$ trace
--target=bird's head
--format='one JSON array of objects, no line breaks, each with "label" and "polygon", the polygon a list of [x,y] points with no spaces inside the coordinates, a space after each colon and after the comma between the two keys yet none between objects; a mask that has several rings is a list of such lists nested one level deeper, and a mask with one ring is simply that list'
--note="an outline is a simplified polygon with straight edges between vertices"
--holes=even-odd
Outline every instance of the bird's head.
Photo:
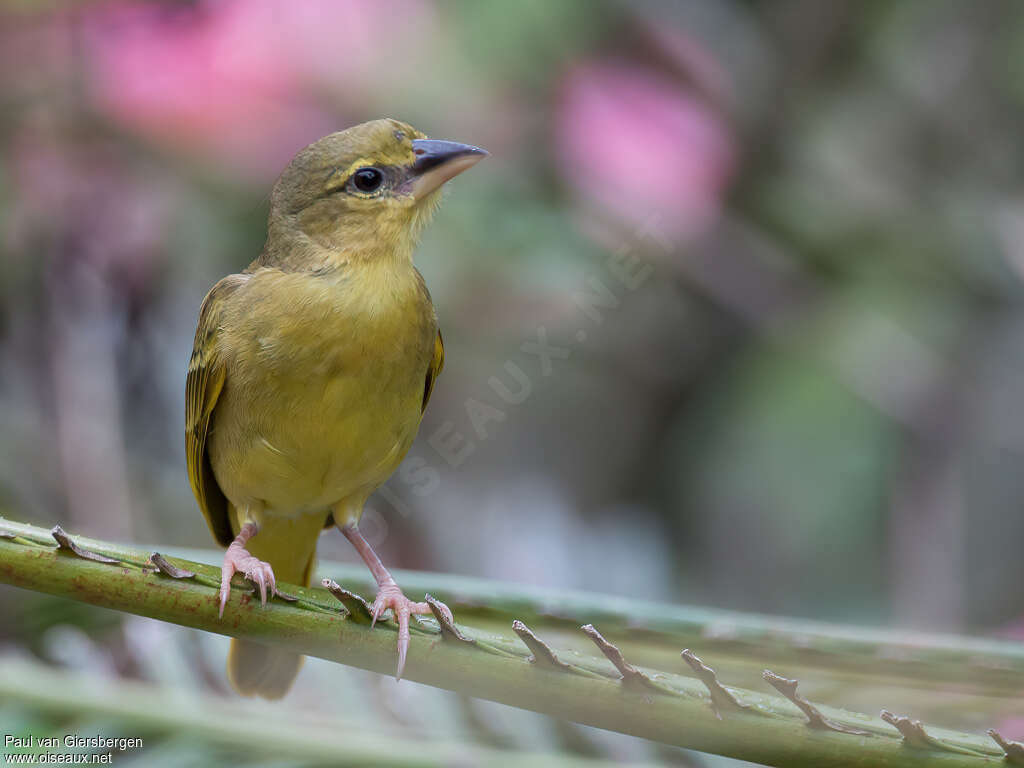
[{"label": "bird's head", "polygon": [[411,254],[415,241],[439,203],[442,185],[486,156],[488,152],[473,146],[449,141],[431,140],[410,125],[389,118],[364,123],[322,138],[299,152],[281,175],[271,195],[270,239],[294,240],[296,236],[333,251],[343,251],[351,257],[373,258],[384,253]]}]

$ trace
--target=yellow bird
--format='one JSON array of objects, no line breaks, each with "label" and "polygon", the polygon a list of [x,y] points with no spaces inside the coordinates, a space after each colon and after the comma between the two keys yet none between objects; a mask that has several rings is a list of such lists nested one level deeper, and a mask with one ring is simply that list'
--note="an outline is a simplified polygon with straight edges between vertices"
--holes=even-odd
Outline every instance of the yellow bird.
[{"label": "yellow bird", "polygon": [[[389,607],[399,625],[397,677],[402,676],[409,639],[409,614],[429,613],[428,605],[408,600],[357,528],[366,498],[392,474],[412,444],[445,356],[431,297],[411,257],[419,236],[437,208],[443,184],[489,154],[475,146],[431,139],[407,124],[382,118],[325,137],[300,151],[278,179],[271,194],[267,241],[260,256],[241,273],[226,276],[211,289],[202,305],[186,382],[186,455],[190,483],[215,539],[228,549],[223,560],[220,611],[222,616],[235,571],[258,584],[263,604],[278,580],[309,585],[320,530],[336,524],[368,565],[380,589],[371,610],[375,620]],[[239,693],[277,699],[287,692],[302,663],[300,655],[236,638],[228,658],[228,677]]]}]

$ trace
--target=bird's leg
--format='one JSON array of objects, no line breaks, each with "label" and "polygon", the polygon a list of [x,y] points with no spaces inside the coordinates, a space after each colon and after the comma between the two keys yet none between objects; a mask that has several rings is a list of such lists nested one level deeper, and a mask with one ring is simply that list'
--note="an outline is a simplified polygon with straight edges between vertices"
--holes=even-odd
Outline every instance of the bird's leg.
[{"label": "bird's leg", "polygon": [[246,522],[241,528],[237,536],[228,547],[223,560],[221,584],[219,598],[219,617],[223,616],[224,608],[230,593],[230,583],[234,573],[241,572],[248,579],[258,585],[262,604],[266,605],[268,584],[272,595],[276,592],[276,579],[270,564],[251,555],[245,548],[246,543],[259,532],[255,522]]},{"label": "bird's leg", "polygon": [[[410,637],[409,623],[411,614],[426,615],[432,613],[428,603],[411,601],[405,596],[370,545],[362,535],[354,522],[340,527],[343,533],[353,545],[372,573],[378,585],[378,592],[371,609],[372,627],[388,607],[392,610],[394,618],[399,627],[398,640],[398,659],[396,679],[402,679]],[[443,609],[451,619],[451,611],[442,603]]]}]

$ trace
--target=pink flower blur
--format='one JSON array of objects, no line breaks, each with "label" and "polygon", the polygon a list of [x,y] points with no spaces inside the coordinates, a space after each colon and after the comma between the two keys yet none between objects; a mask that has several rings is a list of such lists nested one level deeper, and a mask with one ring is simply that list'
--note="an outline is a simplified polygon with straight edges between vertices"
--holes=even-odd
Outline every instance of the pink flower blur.
[{"label": "pink flower blur", "polygon": [[[338,114],[370,79],[364,75],[393,49],[396,36],[425,20],[422,0],[387,0],[380,2],[335,2],[331,0],[304,0],[300,3],[281,3],[274,0],[227,0],[223,2],[201,2],[189,9],[146,3],[117,3],[92,7],[87,18],[87,50],[94,98],[99,109],[126,126],[171,146],[211,157],[257,178],[273,177],[299,148],[325,134],[344,127],[348,122]],[[387,45],[380,45],[379,29],[389,29]]]},{"label": "pink flower blur", "polygon": [[657,229],[678,242],[700,235],[716,218],[733,166],[734,149],[725,121],[710,107],[680,85],[655,72],[634,66],[611,63],[591,63],[572,70],[565,81],[556,126],[557,156],[565,178],[583,196],[626,225],[640,226],[655,215]]},{"label": "pink flower blur", "polygon": [[128,162],[112,142],[99,138],[72,144],[48,128],[42,120],[25,126],[11,137],[7,166],[19,192],[8,207],[8,226],[4,234],[4,244],[16,253],[34,253],[33,243],[46,237],[40,233],[60,233],[60,258],[85,262],[105,272],[115,272],[132,284],[144,284],[163,255],[169,215],[177,188],[166,180],[154,180],[146,175],[147,166]]}]

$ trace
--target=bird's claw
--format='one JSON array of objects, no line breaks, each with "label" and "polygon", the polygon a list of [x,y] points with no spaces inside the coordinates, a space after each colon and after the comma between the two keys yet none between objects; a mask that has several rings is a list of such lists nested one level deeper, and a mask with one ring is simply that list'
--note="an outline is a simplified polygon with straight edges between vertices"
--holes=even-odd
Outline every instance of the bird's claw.
[{"label": "bird's claw", "polygon": [[[411,615],[431,615],[430,606],[425,602],[415,602],[408,599],[395,583],[381,585],[370,611],[372,619],[371,629],[386,610],[391,609],[393,618],[398,625],[398,660],[396,674],[396,679],[400,680],[403,675],[410,638],[409,624]],[[444,609],[450,615],[450,610],[444,605]]]},{"label": "bird's claw", "polygon": [[276,579],[272,568],[270,564],[255,557],[242,547],[232,543],[225,554],[222,570],[221,586],[219,596],[219,617],[223,616],[224,609],[230,593],[230,583],[233,576],[236,572],[242,573],[245,578],[253,582],[259,590],[261,605],[265,606],[267,602],[268,586],[271,595],[277,594]]}]

